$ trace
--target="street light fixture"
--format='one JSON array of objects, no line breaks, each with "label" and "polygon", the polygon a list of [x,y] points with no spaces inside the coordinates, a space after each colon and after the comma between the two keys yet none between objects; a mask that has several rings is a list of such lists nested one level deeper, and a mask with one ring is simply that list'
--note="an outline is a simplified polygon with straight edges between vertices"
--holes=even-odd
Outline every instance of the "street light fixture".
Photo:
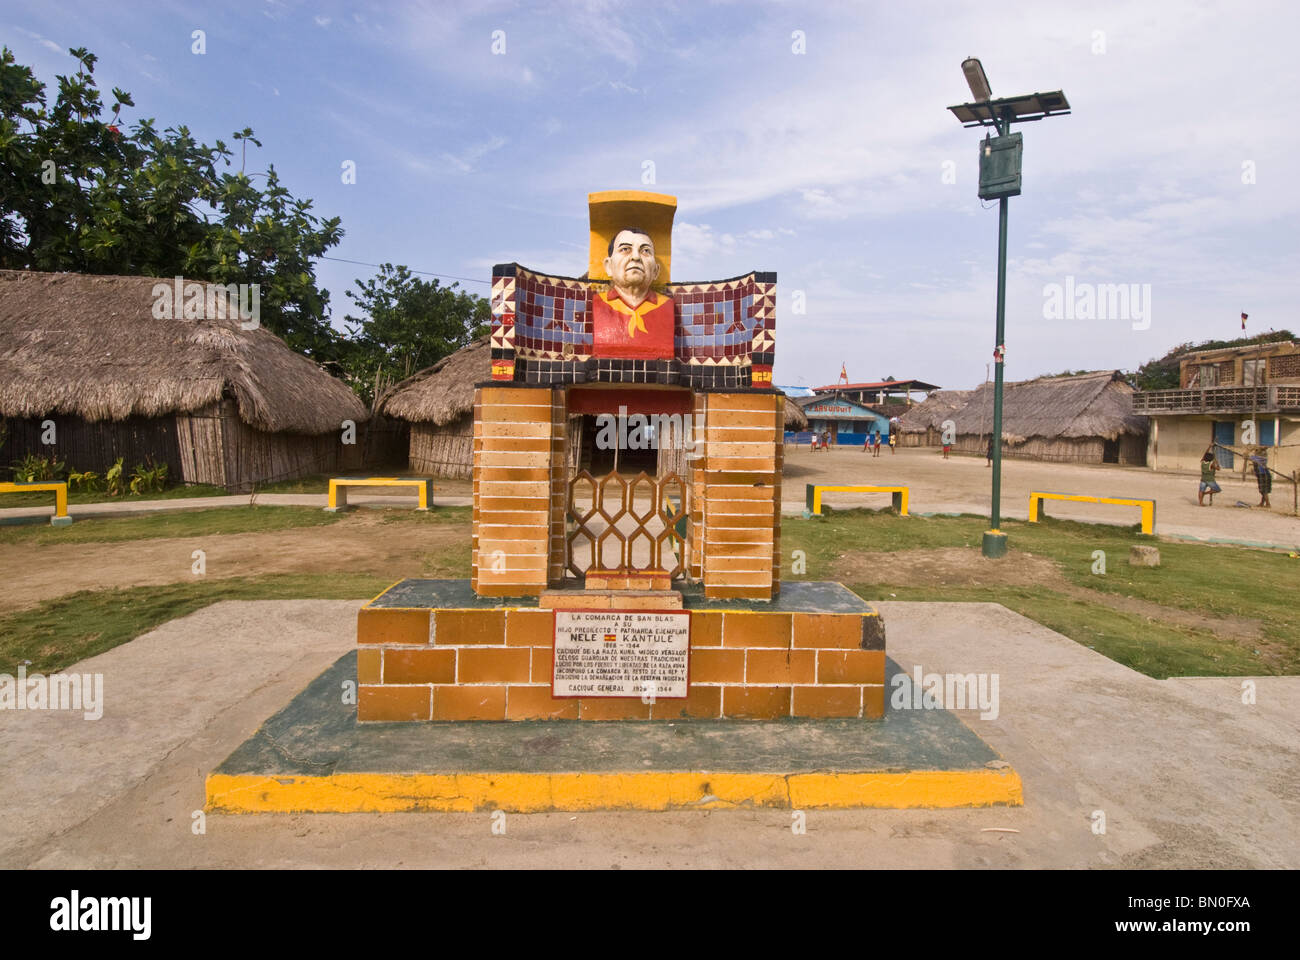
[{"label": "street light fixture", "polygon": [[1005,556],[1008,538],[1000,529],[1001,453],[1005,339],[1005,308],[1008,199],[1021,193],[1022,135],[1011,133],[1011,125],[1070,113],[1069,103],[1062,91],[1032,94],[994,100],[983,66],[977,58],[967,58],[961,66],[975,101],[948,108],[965,127],[985,126],[994,128],[997,137],[986,136],[980,148],[979,198],[999,200],[998,272],[996,329],[994,355],[995,371],[992,438],[992,485],[991,528],[983,534],[982,552],[985,557],[995,558]]},{"label": "street light fixture", "polygon": [[972,57],[962,61],[962,69],[975,101],[984,102],[992,99],[991,89],[988,80],[981,63],[978,59]]}]

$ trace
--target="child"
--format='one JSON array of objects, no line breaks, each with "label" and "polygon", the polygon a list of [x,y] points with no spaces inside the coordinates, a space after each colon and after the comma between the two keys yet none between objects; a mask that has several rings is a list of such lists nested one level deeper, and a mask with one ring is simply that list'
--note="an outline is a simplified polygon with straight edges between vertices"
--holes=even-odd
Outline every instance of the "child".
[{"label": "child", "polygon": [[896,451],[896,433],[892,428],[888,442],[892,456]]},{"label": "child", "polygon": [[1205,506],[1204,499],[1207,492],[1209,493],[1211,507],[1213,502],[1213,495],[1221,491],[1220,487],[1214,479],[1214,475],[1218,468],[1218,463],[1211,447],[1204,455],[1201,462],[1201,477],[1198,490],[1198,505]]},{"label": "child", "polygon": [[1267,465],[1266,455],[1263,447],[1256,447],[1254,453],[1249,458],[1251,464],[1254,469],[1257,481],[1257,485],[1261,496],[1260,507],[1272,507],[1269,498],[1272,481],[1271,473]]},{"label": "child", "polygon": [[948,460],[951,448],[951,444],[945,442],[942,447],[943,455],[943,459]]},{"label": "child", "polygon": [[873,457],[880,457],[881,441],[880,433],[876,432],[874,435],[873,448]]}]

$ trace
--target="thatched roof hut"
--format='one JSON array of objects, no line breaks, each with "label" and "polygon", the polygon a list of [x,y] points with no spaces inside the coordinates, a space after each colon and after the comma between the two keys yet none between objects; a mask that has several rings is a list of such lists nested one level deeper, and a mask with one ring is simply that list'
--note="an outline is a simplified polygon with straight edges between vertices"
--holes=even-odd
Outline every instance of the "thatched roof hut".
[{"label": "thatched roof hut", "polygon": [[[388,389],[375,405],[378,413],[411,422],[409,465],[413,471],[446,477],[469,478],[472,472],[472,418],[475,384],[491,380],[490,337],[484,336]],[[806,430],[808,421],[800,407],[787,397],[783,403],[786,430]]]},{"label": "thatched roof hut", "polygon": [[[1008,455],[1049,460],[1145,464],[1147,418],[1133,413],[1133,389],[1116,370],[1104,370],[1071,376],[1044,377],[1004,385],[1003,436]],[[970,448],[981,453],[992,428],[993,384],[985,383],[973,392],[965,404],[949,417],[956,422],[959,448]]]},{"label": "thatched roof hut", "polygon": [[490,336],[484,336],[388,389],[375,406],[379,412],[415,423],[427,423],[444,427],[473,411],[475,384],[491,379]]},{"label": "thatched roof hut", "polygon": [[22,436],[43,419],[55,420],[59,437],[57,455],[79,469],[102,470],[120,455],[128,468],[147,459],[170,464],[172,477],[237,489],[312,472],[328,472],[351,453],[339,442],[344,421],[364,422],[367,410],[348,386],[262,328],[243,330],[239,319],[170,319],[157,306],[156,286],[173,286],[170,279],[0,270],[0,415],[18,424],[16,447],[5,451],[9,460],[21,454]]},{"label": "thatched roof hut", "polygon": [[901,434],[925,434],[930,430],[941,430],[943,421],[953,418],[957,411],[964,407],[974,392],[970,390],[938,390],[931,393],[925,401],[912,407],[907,413],[901,416],[897,428]]},{"label": "thatched roof hut", "polygon": [[784,400],[784,426],[786,431],[802,431],[808,429],[808,420],[802,408],[788,395]]},{"label": "thatched roof hut", "polygon": [[465,479],[472,475],[473,441],[473,410],[475,385],[491,379],[490,336],[484,336],[386,390],[376,403],[376,412],[410,422],[409,467],[416,472],[435,476]]}]

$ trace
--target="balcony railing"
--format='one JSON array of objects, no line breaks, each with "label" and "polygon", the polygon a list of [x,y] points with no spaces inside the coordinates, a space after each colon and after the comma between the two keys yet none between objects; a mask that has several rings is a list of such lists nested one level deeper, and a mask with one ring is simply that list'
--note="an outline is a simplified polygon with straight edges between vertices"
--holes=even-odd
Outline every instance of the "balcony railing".
[{"label": "balcony railing", "polygon": [[1278,412],[1284,410],[1300,410],[1300,385],[1270,384],[1250,387],[1237,386],[1199,389],[1143,391],[1133,393],[1133,411],[1139,414],[1163,413],[1250,412]]}]

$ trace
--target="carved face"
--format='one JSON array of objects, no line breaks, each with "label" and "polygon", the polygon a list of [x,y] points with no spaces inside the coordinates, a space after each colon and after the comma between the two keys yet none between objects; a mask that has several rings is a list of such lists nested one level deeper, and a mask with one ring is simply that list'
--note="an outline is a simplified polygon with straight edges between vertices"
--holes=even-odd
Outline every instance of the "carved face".
[{"label": "carved face", "polygon": [[624,229],[615,237],[612,254],[603,263],[615,288],[622,292],[627,292],[639,298],[643,298],[659,275],[659,266],[655,259],[653,241],[648,235]]}]

